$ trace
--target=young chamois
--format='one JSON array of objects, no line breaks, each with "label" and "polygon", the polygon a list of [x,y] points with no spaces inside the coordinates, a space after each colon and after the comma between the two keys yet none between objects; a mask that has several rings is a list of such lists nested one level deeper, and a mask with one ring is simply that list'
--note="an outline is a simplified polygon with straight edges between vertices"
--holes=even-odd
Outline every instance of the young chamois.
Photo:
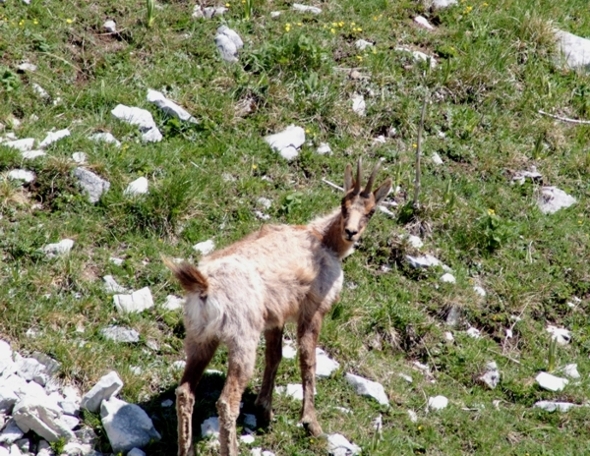
[{"label": "young chamois", "polygon": [[386,197],[392,185],[389,178],[372,193],[373,184],[379,165],[375,166],[365,188],[361,188],[361,159],[354,180],[350,164],[346,167],[344,181],[345,194],[340,207],[329,215],[317,218],[307,226],[267,225],[228,247],[204,257],[197,268],[187,263],[177,264],[164,260],[187,293],[184,309],[186,368],[176,392],[178,425],[178,456],[188,456],[192,443],[192,413],[195,400],[194,393],[204,371],[221,342],[228,346],[228,368],[226,381],[217,404],[220,427],[220,455],[225,456],[238,456],[236,426],[242,393],[253,373],[257,345],[263,330],[266,342],[265,363],[262,386],[255,403],[259,421],[268,425],[272,415],[272,397],[277,369],[282,357],[282,337],[286,321],[296,321],[303,394],[301,421],[312,435],[319,436],[322,432],[314,407],[316,355],[315,350],[323,318],[340,294],[343,282],[341,260],[351,252],[354,244],[364,231],[378,204]]}]

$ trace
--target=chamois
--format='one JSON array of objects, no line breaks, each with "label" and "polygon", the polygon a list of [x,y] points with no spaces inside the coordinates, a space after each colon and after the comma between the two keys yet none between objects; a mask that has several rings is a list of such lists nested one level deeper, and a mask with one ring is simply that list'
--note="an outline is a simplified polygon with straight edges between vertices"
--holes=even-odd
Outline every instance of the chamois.
[{"label": "chamois", "polygon": [[272,394],[278,367],[282,357],[283,327],[287,321],[296,321],[303,394],[301,421],[311,435],[319,436],[322,432],[314,407],[316,355],[315,350],[323,318],[340,294],[343,282],[341,260],[352,251],[354,243],[360,238],[375,210],[389,192],[392,181],[388,179],[372,193],[372,188],[379,166],[375,166],[365,188],[361,189],[362,170],[359,158],[356,179],[353,178],[351,164],[347,165],[344,178],[344,195],[340,208],[325,216],[317,218],[306,226],[268,225],[225,248],[204,257],[197,267],[185,262],[177,264],[164,260],[186,292],[184,310],[186,366],[180,384],[176,390],[178,426],[178,456],[187,456],[192,446],[192,414],[197,384],[220,343],[228,346],[228,368],[226,381],[217,404],[220,427],[220,455],[225,456],[238,456],[236,426],[242,393],[253,373],[257,345],[263,330],[266,343],[263,382],[255,403],[258,420],[267,425],[272,418]]}]

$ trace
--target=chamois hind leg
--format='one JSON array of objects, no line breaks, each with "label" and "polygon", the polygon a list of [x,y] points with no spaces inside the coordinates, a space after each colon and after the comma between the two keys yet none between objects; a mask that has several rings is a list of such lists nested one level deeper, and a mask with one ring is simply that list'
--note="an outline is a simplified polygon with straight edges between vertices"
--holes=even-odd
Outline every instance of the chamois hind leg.
[{"label": "chamois hind leg", "polygon": [[[239,340],[229,346],[229,350],[228,369],[226,381],[220,397],[217,402],[217,409],[219,417],[220,433],[220,456],[238,456],[238,445],[236,431],[236,421],[239,415],[241,397],[244,390],[253,373],[255,361],[257,343],[259,334],[256,334],[256,338],[253,337],[249,340]],[[244,337],[243,333],[238,337]]]},{"label": "chamois hind leg", "polygon": [[272,418],[272,396],[274,388],[276,376],[279,364],[282,358],[282,345],[283,327],[266,330],[264,334],[266,343],[265,350],[265,366],[262,385],[259,393],[255,402],[257,410],[257,417],[261,425],[265,426],[269,424]]},{"label": "chamois hind leg", "polygon": [[311,435],[318,436],[323,432],[318,422],[314,406],[315,379],[316,361],[316,347],[322,322],[322,316],[317,312],[311,316],[301,316],[298,324],[297,333],[300,351],[300,364],[302,380],[303,394],[303,403],[301,415],[301,422]]},{"label": "chamois hind leg", "polygon": [[178,434],[178,456],[188,456],[192,445],[192,414],[195,401],[195,390],[202,376],[203,372],[213,356],[218,346],[218,341],[209,341],[206,343],[195,344],[191,339],[185,339],[185,349],[187,356],[187,363],[180,384],[176,390],[176,403]]}]

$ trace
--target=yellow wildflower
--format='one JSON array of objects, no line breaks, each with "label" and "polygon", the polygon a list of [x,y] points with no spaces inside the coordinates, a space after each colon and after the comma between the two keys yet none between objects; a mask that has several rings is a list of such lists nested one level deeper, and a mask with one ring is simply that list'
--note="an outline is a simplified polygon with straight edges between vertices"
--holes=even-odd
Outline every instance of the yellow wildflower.
[{"label": "yellow wildflower", "polygon": [[256,164],[252,164],[252,170],[256,170],[258,167]]},{"label": "yellow wildflower", "polygon": [[490,208],[487,211],[488,215],[491,216],[495,215],[495,210]]},{"label": "yellow wildflower", "polygon": [[73,23],[73,20],[71,18],[67,18],[66,21],[67,24],[69,24]]},{"label": "yellow wildflower", "polygon": [[336,30],[333,28],[331,28],[330,31],[333,35],[334,34],[336,33]]}]

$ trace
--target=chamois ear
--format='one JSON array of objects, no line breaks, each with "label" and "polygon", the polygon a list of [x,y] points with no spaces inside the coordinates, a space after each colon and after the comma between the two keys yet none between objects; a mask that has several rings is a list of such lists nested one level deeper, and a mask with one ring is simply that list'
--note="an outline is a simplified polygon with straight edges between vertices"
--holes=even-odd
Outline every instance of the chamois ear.
[{"label": "chamois ear", "polygon": [[379,205],[388,194],[391,189],[392,183],[391,179],[387,179],[382,185],[373,192],[375,199],[375,205]]},{"label": "chamois ear", "polygon": [[350,189],[354,186],[354,181],[352,175],[352,166],[348,163],[345,170],[344,181],[344,193],[348,193]]}]

